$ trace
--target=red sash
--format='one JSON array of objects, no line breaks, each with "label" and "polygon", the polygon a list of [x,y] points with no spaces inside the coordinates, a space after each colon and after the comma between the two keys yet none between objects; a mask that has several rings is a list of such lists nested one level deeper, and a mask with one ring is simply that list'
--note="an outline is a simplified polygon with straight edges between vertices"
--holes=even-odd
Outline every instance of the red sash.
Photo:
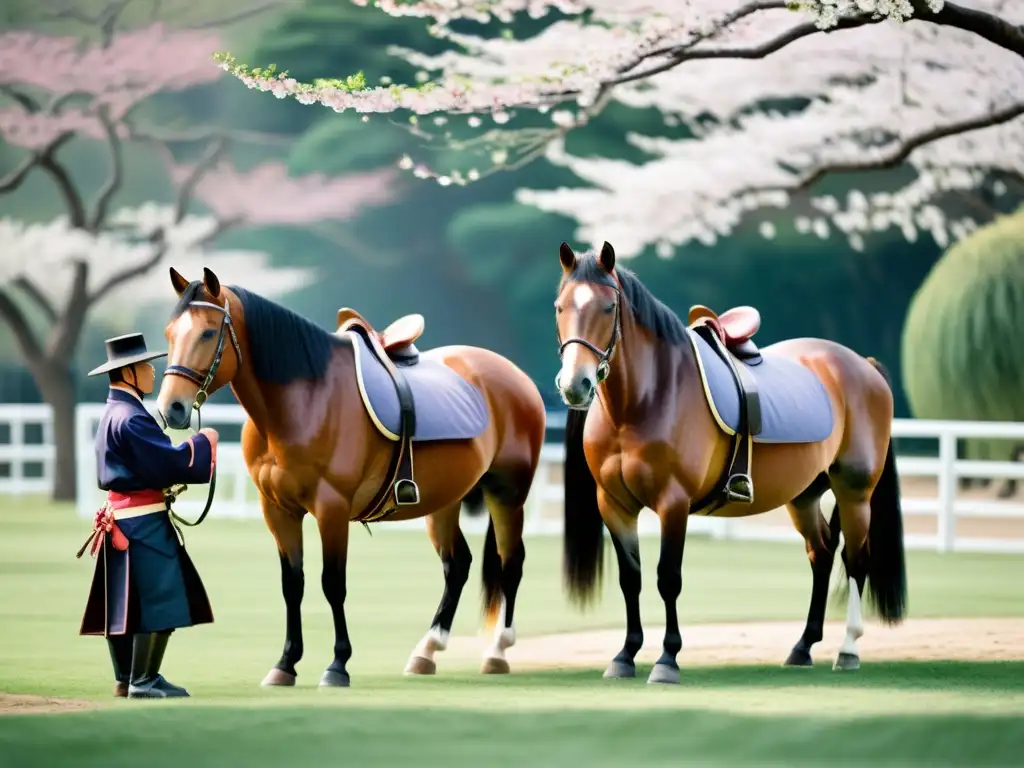
[{"label": "red sash", "polygon": [[129,542],[116,523],[114,511],[165,502],[165,493],[160,490],[144,490],[123,494],[108,490],[106,503],[95,513],[92,532],[75,557],[80,558],[91,543],[90,555],[95,557],[106,535],[110,533],[112,546],[119,551],[127,551]]}]

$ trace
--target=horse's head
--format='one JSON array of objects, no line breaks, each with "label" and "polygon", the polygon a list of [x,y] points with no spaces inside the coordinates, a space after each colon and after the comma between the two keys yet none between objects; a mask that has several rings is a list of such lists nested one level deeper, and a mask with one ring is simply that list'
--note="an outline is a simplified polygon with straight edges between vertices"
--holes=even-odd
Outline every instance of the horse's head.
[{"label": "horse's head", "polygon": [[168,346],[168,362],[157,401],[158,410],[168,427],[182,430],[190,425],[193,408],[200,408],[209,395],[232,380],[237,372],[241,361],[241,351],[230,309],[229,292],[221,287],[219,280],[211,270],[205,267],[203,280],[190,282],[172,267],[170,271],[171,282],[180,299],[165,330]]},{"label": "horse's head", "polygon": [[620,288],[614,272],[615,254],[611,245],[605,241],[599,254],[586,253],[578,257],[564,241],[559,253],[563,274],[555,304],[557,333],[562,366],[556,377],[556,385],[565,403],[572,408],[587,409],[595,396],[597,385],[604,381],[610,371],[610,361],[620,334]]}]

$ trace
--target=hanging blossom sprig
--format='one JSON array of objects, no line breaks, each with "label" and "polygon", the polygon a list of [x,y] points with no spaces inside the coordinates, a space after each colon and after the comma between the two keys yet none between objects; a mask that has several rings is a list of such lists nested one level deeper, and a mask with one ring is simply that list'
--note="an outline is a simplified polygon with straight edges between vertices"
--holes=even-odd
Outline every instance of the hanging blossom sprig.
[{"label": "hanging blossom sprig", "polygon": [[[432,20],[431,30],[455,48],[435,56],[393,47],[390,51],[419,69],[423,78],[414,86],[386,84],[371,88],[363,76],[303,84],[271,69],[249,70],[224,53],[217,60],[250,87],[341,111],[414,113],[408,128],[429,142],[424,155],[439,144],[485,163],[444,170],[407,155],[399,166],[444,185],[469,183],[541,158],[566,169],[590,186],[550,190],[519,190],[521,202],[577,219],[580,240],[614,239],[622,256],[633,255],[654,244],[663,256],[692,240],[712,243],[764,208],[785,208],[798,199],[815,214],[801,219],[799,229],[822,236],[839,231],[857,248],[867,233],[896,229],[909,238],[924,232],[941,241],[971,226],[951,205],[1002,174],[1024,176],[1024,94],[1024,4],[1007,0],[972,0],[969,7],[941,0],[486,0],[376,0],[382,12]],[[661,111],[666,126],[689,126],[692,135],[684,139],[629,134],[627,141],[644,152],[641,163],[567,153],[567,135],[590,122],[612,99],[628,107]],[[899,168],[910,170],[912,181],[893,180],[897,188],[840,202],[820,193],[817,184],[829,176]],[[448,26],[456,19],[510,21],[517,13],[542,18],[554,9],[563,14],[529,39],[480,38]],[[441,124],[467,114],[466,126],[482,130],[467,140]],[[551,125],[521,128],[518,119],[532,112],[547,115]],[[771,103],[805,105],[782,112],[763,106]]]}]

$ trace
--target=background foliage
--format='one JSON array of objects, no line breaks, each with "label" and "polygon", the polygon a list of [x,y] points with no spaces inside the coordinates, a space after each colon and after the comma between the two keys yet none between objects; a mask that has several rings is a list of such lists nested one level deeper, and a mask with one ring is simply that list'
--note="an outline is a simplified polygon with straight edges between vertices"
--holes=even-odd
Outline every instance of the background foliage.
[{"label": "background foliage", "polygon": [[[400,201],[368,212],[329,238],[291,228],[232,233],[221,240],[224,247],[250,247],[271,253],[279,264],[316,266],[320,280],[284,301],[329,328],[339,306],[352,306],[381,326],[405,312],[422,312],[427,318],[424,348],[458,342],[486,346],[512,358],[535,379],[552,406],[558,404],[552,384],[557,365],[551,305],[559,272],[555,262],[558,243],[572,238],[573,222],[512,201],[518,187],[545,188],[576,183],[566,172],[539,160],[514,173],[498,174],[464,188],[407,178]],[[902,386],[907,374],[900,366],[902,328],[910,300],[940,254],[933,241],[908,242],[899,236],[874,238],[866,252],[851,251],[842,240],[794,234],[790,212],[780,215],[777,239],[765,240],[751,229],[713,247],[691,247],[665,260],[648,251],[629,264],[661,299],[683,315],[691,304],[702,303],[721,311],[734,304],[753,304],[763,312],[762,345],[791,336],[824,336],[880,359],[897,377],[897,416],[911,416]],[[445,44],[429,35],[420,19],[394,19],[379,11],[333,0],[307,0],[231,28],[230,46],[254,63],[272,62],[303,80],[364,71],[370,84],[384,77],[411,83],[417,74],[409,65],[386,52],[389,44],[436,52]],[[365,170],[424,146],[401,115],[361,117],[267,98],[226,77],[212,86],[162,97],[155,108],[179,126],[198,121],[278,133],[296,139],[283,150],[294,173]],[[573,153],[631,158],[639,151],[624,142],[626,130],[669,131],[655,112],[613,106],[568,139]],[[0,331],[0,400],[37,400],[33,385],[21,367],[6,328]],[[44,178],[0,200],[0,213],[34,220],[52,217],[54,204]],[[79,348],[78,368],[84,372],[102,356],[102,338],[129,330],[124,322],[91,324]],[[161,172],[140,162],[119,203],[164,196]],[[167,305],[140,314],[133,323],[158,344],[171,291]],[[30,3],[19,0],[4,7],[0,23],[35,26]],[[100,182],[100,169],[91,172],[89,152],[75,147],[74,163],[89,183]],[[79,397],[94,400],[102,396],[103,382],[88,381],[82,376]],[[278,150],[261,145],[235,161],[264,159]],[[0,145],[0,173],[10,166],[10,153]],[[517,23],[517,34],[528,32],[529,20]],[[165,280],[163,269],[145,279]],[[219,393],[217,399],[230,402],[229,393]]]}]

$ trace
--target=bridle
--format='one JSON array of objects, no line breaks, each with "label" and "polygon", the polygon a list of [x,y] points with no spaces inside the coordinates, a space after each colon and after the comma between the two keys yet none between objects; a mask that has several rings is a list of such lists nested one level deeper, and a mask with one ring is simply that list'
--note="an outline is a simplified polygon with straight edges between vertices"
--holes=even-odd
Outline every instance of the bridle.
[{"label": "bridle", "polygon": [[198,415],[202,406],[209,397],[209,388],[213,381],[222,361],[226,338],[229,334],[231,341],[239,366],[242,360],[240,348],[230,313],[229,303],[226,297],[223,306],[209,302],[198,300],[190,302],[187,307],[200,307],[217,310],[223,314],[219,329],[216,347],[212,361],[205,375],[185,366],[173,365],[165,367],[165,375],[183,377],[199,386],[193,405]]},{"label": "bridle", "polygon": [[[222,320],[219,328],[216,348],[210,365],[205,375],[185,366],[171,364],[165,368],[165,376],[178,376],[193,382],[199,387],[195,396],[193,407],[197,416],[197,427],[195,433],[202,429],[201,422],[201,407],[208,400],[210,388],[222,361],[226,338],[230,336],[231,344],[236,356],[237,364],[241,366],[242,356],[235,329],[231,317],[228,299],[225,298],[223,306],[210,302],[198,300],[190,302],[187,308],[198,307],[216,310],[222,313]],[[170,510],[171,517],[187,526],[194,527],[203,522],[210,509],[216,486],[216,465],[210,480],[208,496],[204,510],[196,521],[190,523]],[[188,487],[183,484],[165,492],[169,506]]]},{"label": "bridle", "polygon": [[616,297],[614,307],[613,329],[608,344],[604,351],[589,341],[580,337],[573,337],[563,341],[556,322],[556,335],[559,346],[559,360],[563,358],[565,349],[572,344],[580,344],[592,352],[598,358],[597,375],[597,383],[599,384],[606,380],[610,372],[610,361],[620,336],[620,330],[621,322],[620,317],[621,291],[617,285],[609,285],[615,292]]}]

